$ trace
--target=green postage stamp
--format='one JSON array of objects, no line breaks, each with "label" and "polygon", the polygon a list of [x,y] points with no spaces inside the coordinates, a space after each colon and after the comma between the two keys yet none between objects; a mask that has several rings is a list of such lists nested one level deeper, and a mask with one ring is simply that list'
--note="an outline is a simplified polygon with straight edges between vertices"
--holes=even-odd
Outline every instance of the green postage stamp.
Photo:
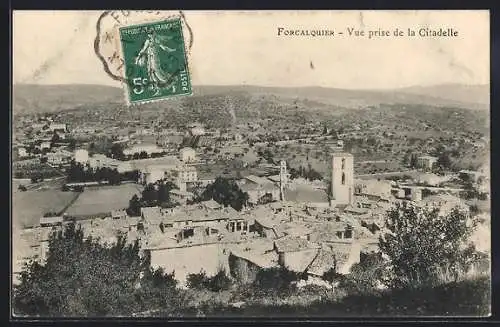
[{"label": "green postage stamp", "polygon": [[181,20],[178,18],[167,20],[118,28],[124,64],[125,83],[127,100],[131,104],[148,102],[180,95],[192,95],[192,87],[188,67]]}]

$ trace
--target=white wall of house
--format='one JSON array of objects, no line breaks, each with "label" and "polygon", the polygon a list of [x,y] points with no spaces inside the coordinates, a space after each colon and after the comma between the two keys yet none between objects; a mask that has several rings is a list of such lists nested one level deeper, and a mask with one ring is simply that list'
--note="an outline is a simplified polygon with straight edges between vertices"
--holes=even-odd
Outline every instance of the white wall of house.
[{"label": "white wall of house", "polygon": [[187,275],[193,273],[199,273],[202,269],[206,272],[208,276],[214,276],[218,271],[219,267],[224,267],[229,273],[228,260],[228,255],[223,253],[224,246],[220,244],[209,244],[207,245],[195,246],[179,248],[174,248],[158,250],[151,250],[151,266],[154,268],[162,267],[168,274],[175,270],[175,278],[179,281],[181,285],[185,284]]},{"label": "white wall of house", "polygon": [[316,249],[305,249],[307,250],[300,251],[281,253],[279,255],[280,260],[280,264],[293,271],[300,271],[303,267],[303,262],[308,258],[312,258],[314,254],[315,254],[320,250]]}]

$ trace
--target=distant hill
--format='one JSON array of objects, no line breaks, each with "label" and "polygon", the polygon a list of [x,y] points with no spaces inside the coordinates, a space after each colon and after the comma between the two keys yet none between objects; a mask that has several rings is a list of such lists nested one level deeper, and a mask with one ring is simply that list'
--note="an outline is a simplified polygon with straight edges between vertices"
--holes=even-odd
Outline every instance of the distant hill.
[{"label": "distant hill", "polygon": [[[378,105],[383,103],[388,104],[398,103],[431,105],[436,106],[450,106],[471,109],[489,109],[489,85],[470,86],[454,84],[425,87],[413,87],[391,90],[354,90],[318,87],[264,87],[247,85],[237,86],[194,86],[194,94],[200,98],[207,96],[239,93],[254,97],[270,97],[274,100],[291,101],[306,101],[347,108],[355,108]],[[14,85],[13,100],[14,114],[41,112],[51,112],[95,105],[102,106],[107,104],[111,108],[115,105],[124,105],[124,94],[122,88],[98,85],[46,85],[18,84]],[[180,99],[174,101],[184,101]]]},{"label": "distant hill", "polygon": [[400,89],[404,93],[428,96],[455,101],[460,101],[466,103],[473,103],[482,104],[489,107],[490,101],[490,86],[486,84],[482,85],[473,85],[451,84],[443,84],[440,85],[424,87],[420,86],[409,87]]},{"label": "distant hill", "polygon": [[108,86],[79,84],[61,85],[46,85],[24,84],[14,85],[13,92],[13,110],[14,114],[19,113],[52,112],[68,109],[76,108],[82,105],[87,105],[111,103],[119,103],[123,102],[123,92],[120,88]]}]

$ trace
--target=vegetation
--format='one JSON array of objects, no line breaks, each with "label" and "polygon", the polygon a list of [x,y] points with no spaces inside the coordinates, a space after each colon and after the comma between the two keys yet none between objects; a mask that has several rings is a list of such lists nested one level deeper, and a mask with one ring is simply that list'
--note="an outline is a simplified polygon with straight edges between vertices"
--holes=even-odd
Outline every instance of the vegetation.
[{"label": "vegetation", "polygon": [[78,182],[97,182],[108,181],[112,185],[117,185],[124,181],[128,180],[137,181],[138,179],[138,171],[134,171],[125,173],[119,173],[117,169],[113,169],[105,167],[101,168],[93,168],[88,164],[84,165],[73,160],[70,164],[70,166],[67,170],[67,180],[69,183]]},{"label": "vegetation", "polygon": [[147,257],[140,258],[138,241],[127,245],[126,238],[119,236],[116,243],[108,246],[103,245],[95,239],[85,238],[82,229],[73,223],[65,226],[63,230],[53,233],[49,240],[49,247],[46,263],[31,262],[26,265],[20,276],[21,283],[14,290],[14,311],[16,315],[45,316],[109,316],[124,315],[156,308],[168,308],[169,314],[175,314],[183,305],[184,299],[176,287],[176,282],[172,274],[164,274],[162,270],[150,270]]},{"label": "vegetation", "polygon": [[[482,256],[466,245],[466,237],[474,227],[467,214],[455,210],[446,215],[437,215],[436,211],[406,206],[397,206],[390,211],[387,221],[389,231],[380,240],[381,253],[363,255],[360,262],[352,267],[349,275],[339,275],[334,267],[322,277],[334,286],[332,292],[317,286],[299,289],[295,283],[308,277],[282,267],[259,270],[254,281],[246,285],[237,285],[223,269],[210,278],[203,272],[187,276],[188,290],[179,289],[173,275],[149,268],[149,256],[139,256],[138,242],[128,244],[123,236],[119,236],[116,243],[105,246],[91,238],[85,238],[81,229],[70,224],[50,237],[47,261],[43,264],[32,262],[26,265],[21,275],[21,283],[14,291],[14,305],[16,314],[71,316],[112,316],[155,311],[162,316],[182,315],[194,313],[248,315],[258,314],[331,315],[391,315],[398,314],[429,315],[457,314],[468,315],[486,314],[489,309],[489,286],[487,277],[466,277],[469,267],[479,261]],[[245,307],[231,309],[230,301],[246,301]]]},{"label": "vegetation", "polygon": [[168,207],[168,208],[177,206],[179,204],[174,202],[173,201],[170,196],[170,191],[178,187],[170,181],[161,180],[154,183],[147,184],[142,193],[140,198],[134,194],[129,202],[129,206],[127,209],[127,213],[132,216],[140,216],[140,207],[152,207],[157,206]]},{"label": "vegetation", "polygon": [[318,180],[322,180],[323,178],[322,174],[318,172],[311,167],[311,165],[310,165],[306,168],[302,166],[301,165],[298,169],[292,168],[290,170],[290,177],[291,179],[295,179],[301,177],[309,180],[312,181]]},{"label": "vegetation", "polygon": [[213,183],[208,185],[205,190],[198,198],[194,199],[194,202],[207,201],[212,199],[225,207],[230,206],[234,209],[240,211],[246,204],[248,200],[248,194],[242,191],[235,181],[231,179],[219,177]]},{"label": "vegetation", "polygon": [[199,272],[201,273],[189,274],[187,277],[187,287],[193,289],[199,290],[206,289],[213,292],[218,292],[228,290],[232,285],[232,281],[223,267],[213,276],[209,278],[204,271]]},{"label": "vegetation", "polygon": [[398,204],[387,213],[386,226],[389,232],[380,237],[379,244],[380,251],[387,257],[387,267],[382,281],[390,288],[407,288],[434,285],[443,281],[443,276],[458,282],[459,277],[464,276],[478,259],[478,255],[472,245],[468,245],[467,242],[476,225],[475,218],[457,208],[445,215],[439,214],[439,208],[431,209],[420,208],[411,204]]}]

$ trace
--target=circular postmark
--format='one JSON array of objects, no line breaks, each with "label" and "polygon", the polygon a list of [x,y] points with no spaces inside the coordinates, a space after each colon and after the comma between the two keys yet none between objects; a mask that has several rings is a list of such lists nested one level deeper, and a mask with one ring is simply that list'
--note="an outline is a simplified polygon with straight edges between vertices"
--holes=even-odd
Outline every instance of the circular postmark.
[{"label": "circular postmark", "polygon": [[[130,78],[139,65],[126,59],[123,52],[123,43],[128,41],[124,38],[121,39],[120,28],[139,25],[178,19],[181,25],[181,31],[179,35],[173,36],[173,43],[184,45],[185,61],[185,65],[180,65],[180,58],[174,54],[167,53],[162,56],[164,58],[159,67],[168,73],[156,82],[155,86],[168,87],[179,78],[180,74],[188,69],[188,57],[193,44],[193,33],[182,11],[105,11],[98,17],[96,25],[96,36],[94,42],[94,50],[97,57],[103,65],[103,69],[109,77],[115,80],[126,84],[132,89],[137,83]],[[151,81],[145,79],[143,87],[150,86]]]}]

